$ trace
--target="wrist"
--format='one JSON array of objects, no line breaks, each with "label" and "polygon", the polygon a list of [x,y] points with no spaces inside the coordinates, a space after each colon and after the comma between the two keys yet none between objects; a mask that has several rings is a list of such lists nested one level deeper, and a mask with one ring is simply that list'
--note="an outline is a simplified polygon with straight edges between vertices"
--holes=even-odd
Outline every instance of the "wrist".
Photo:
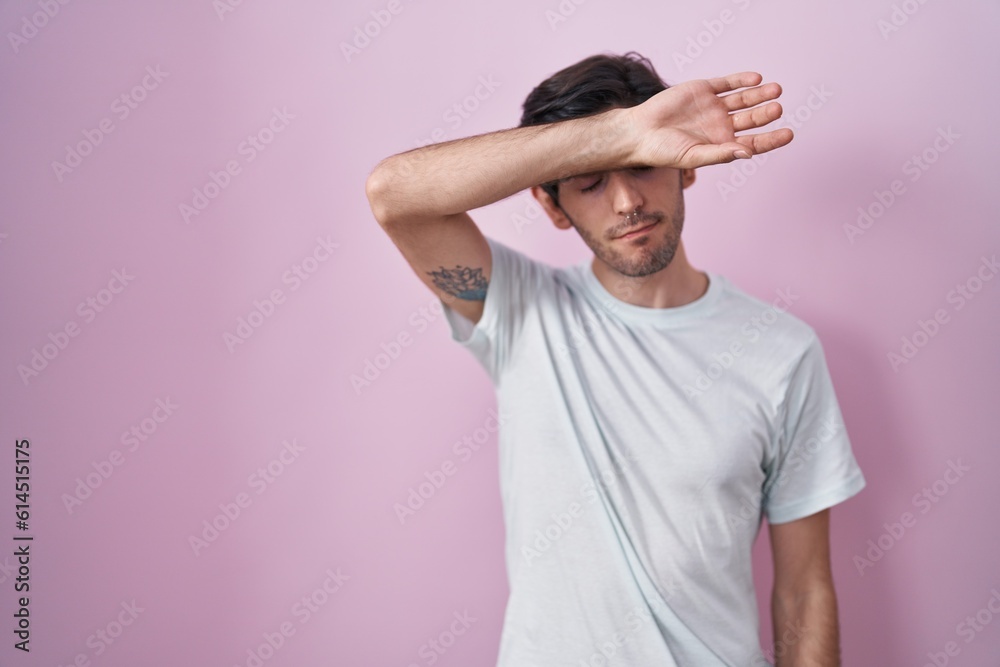
[{"label": "wrist", "polygon": [[580,126],[581,132],[577,140],[584,139],[577,154],[576,162],[580,173],[622,168],[632,166],[635,160],[635,153],[637,145],[634,121],[629,109],[617,107],[582,119],[586,124]]},{"label": "wrist", "polygon": [[638,107],[629,107],[627,108],[615,108],[608,112],[608,126],[606,132],[608,137],[612,139],[613,145],[611,151],[614,162],[622,167],[640,166],[641,162],[638,152],[640,141],[640,134],[637,127],[634,110]]}]

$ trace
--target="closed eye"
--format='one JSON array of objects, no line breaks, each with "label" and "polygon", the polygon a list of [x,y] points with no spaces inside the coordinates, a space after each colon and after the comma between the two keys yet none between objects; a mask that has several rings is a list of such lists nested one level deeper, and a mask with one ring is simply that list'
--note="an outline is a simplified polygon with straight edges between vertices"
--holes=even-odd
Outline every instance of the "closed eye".
[{"label": "closed eye", "polygon": [[[581,192],[590,192],[597,188],[598,185],[604,180],[603,174],[597,181],[590,186],[582,189]],[[637,172],[646,172],[650,171],[655,167],[649,166],[632,167],[630,171]]]}]

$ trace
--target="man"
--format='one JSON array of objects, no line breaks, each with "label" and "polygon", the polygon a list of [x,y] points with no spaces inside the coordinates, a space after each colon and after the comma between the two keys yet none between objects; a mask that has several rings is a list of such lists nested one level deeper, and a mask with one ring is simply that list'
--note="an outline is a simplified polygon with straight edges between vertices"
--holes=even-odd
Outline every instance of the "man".
[{"label": "man", "polygon": [[[819,340],[811,327],[785,311],[795,294],[784,290],[772,304],[748,296],[718,273],[691,268],[682,245],[683,191],[695,181],[695,169],[781,148],[793,139],[789,128],[736,136],[780,118],[780,86],[751,71],[666,87],[647,60],[632,53],[590,57],[553,75],[528,95],[520,127],[423,147],[384,159],[372,172],[365,187],[375,217],[416,273],[441,299],[453,339],[473,353],[494,381],[502,424],[498,442],[510,588],[498,658],[500,667],[768,665],[758,641],[759,622],[751,569],[751,548],[764,516],[768,517],[775,576],[771,601],[777,665],[839,666],[837,607],[828,554],[829,508],[861,491],[866,482],[851,450]],[[575,229],[595,256],[572,267],[553,268],[482,234],[466,212],[529,188],[558,229]]]}]

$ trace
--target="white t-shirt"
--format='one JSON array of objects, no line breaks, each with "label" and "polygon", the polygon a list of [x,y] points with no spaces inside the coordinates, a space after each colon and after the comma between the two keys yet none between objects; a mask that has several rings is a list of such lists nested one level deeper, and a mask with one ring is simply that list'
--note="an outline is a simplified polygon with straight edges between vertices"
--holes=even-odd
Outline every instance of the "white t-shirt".
[{"label": "white t-shirt", "polygon": [[488,237],[493,265],[481,320],[475,325],[442,302],[453,340],[470,350],[493,379],[498,401],[500,484],[506,533],[506,563],[510,586],[497,667],[667,666],[768,665],[758,642],[759,625],[750,554],[764,514],[773,525],[804,517],[851,498],[866,485],[853,454],[820,343],[812,328],[786,311],[795,295],[784,291],[772,305],[738,290],[723,276],[708,271],[708,292],[686,306],[659,309],[636,306],[614,297],[594,276],[590,259],[565,268],[551,267]]}]

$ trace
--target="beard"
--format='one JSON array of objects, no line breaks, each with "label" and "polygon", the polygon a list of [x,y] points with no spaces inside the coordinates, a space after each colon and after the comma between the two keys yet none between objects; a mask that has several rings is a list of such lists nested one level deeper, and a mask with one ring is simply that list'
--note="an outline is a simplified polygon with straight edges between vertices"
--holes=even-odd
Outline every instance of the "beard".
[{"label": "beard", "polygon": [[[566,216],[586,244],[598,258],[622,275],[634,278],[640,278],[659,272],[668,266],[674,257],[680,240],[685,215],[683,197],[679,196],[672,215],[666,216],[663,212],[639,214],[637,221],[629,227],[615,229],[605,238],[598,238],[579,226],[568,215]],[[632,241],[626,241],[624,245],[613,237],[636,230],[653,223],[664,221],[665,217],[665,223],[662,227]],[[654,237],[662,233],[666,236],[661,240]]]}]

